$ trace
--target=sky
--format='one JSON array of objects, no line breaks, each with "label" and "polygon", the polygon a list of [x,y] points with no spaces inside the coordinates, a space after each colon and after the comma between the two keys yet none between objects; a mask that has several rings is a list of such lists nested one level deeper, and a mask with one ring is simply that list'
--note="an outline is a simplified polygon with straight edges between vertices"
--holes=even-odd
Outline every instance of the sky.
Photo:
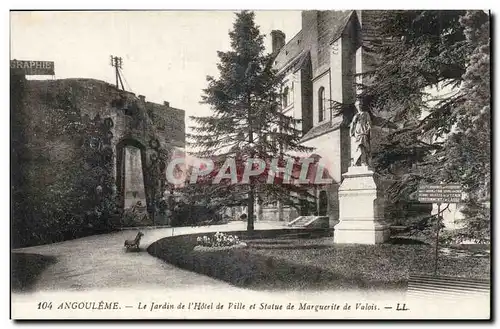
[{"label": "sky", "polygon": [[[114,70],[110,65],[110,55],[122,57],[125,89],[140,95],[146,96],[146,100],[158,103],[169,102],[172,107],[186,110],[186,126],[191,125],[189,115],[203,116],[211,114],[208,105],[200,104],[202,89],[207,86],[206,75],[217,76],[217,51],[230,49],[229,33],[236,17],[233,11],[168,11],[60,12],[11,12],[11,48],[10,59],[25,60],[42,60],[55,62],[55,78],[93,78],[115,84]],[[255,21],[260,28],[261,33],[266,35],[265,43],[267,51],[271,50],[270,30],[277,29],[284,31],[288,42],[301,28],[301,11],[256,11]],[[31,77],[46,79],[51,77]]]}]

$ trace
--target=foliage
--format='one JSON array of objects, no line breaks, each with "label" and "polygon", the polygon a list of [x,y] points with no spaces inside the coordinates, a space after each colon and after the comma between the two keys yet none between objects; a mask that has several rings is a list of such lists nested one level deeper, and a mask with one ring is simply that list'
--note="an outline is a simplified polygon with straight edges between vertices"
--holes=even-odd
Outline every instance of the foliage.
[{"label": "foliage", "polygon": [[457,133],[447,146],[450,150],[449,171],[455,174],[456,179],[463,183],[468,193],[468,198],[464,212],[465,220],[465,229],[458,236],[459,240],[472,239],[481,242],[490,241],[490,221],[491,211],[489,207],[491,192],[491,98],[490,75],[490,24],[488,15],[481,11],[468,11],[461,19],[461,23],[464,27],[464,33],[468,42],[471,46],[472,50],[469,56],[469,62],[465,73],[462,91],[465,99],[464,106],[458,109],[455,114],[457,118]]},{"label": "foliage", "polygon": [[[250,158],[258,158],[266,160],[277,156],[286,157],[292,152],[303,152],[311,149],[300,144],[300,132],[295,127],[299,121],[281,112],[281,85],[282,79],[272,67],[273,56],[264,52],[263,36],[254,22],[254,12],[243,11],[238,13],[233,28],[229,33],[231,41],[231,50],[218,53],[220,61],[217,66],[219,70],[219,78],[207,77],[208,86],[204,91],[202,102],[211,106],[213,114],[207,117],[192,117],[197,126],[192,127],[194,134],[188,136],[191,145],[197,149],[196,156],[203,158],[217,156],[221,162],[230,157],[243,162]],[[300,194],[307,194],[304,190],[291,185],[261,184],[251,176],[250,184],[231,184],[207,187],[200,193],[206,193],[217,198],[227,199],[234,204],[248,205],[248,229],[253,231],[254,209],[254,201],[257,195],[264,199],[277,199],[290,200],[290,189]]]},{"label": "foliage", "polygon": [[487,206],[474,200],[468,200],[463,210],[464,220],[463,219],[464,228],[458,230],[454,235],[454,241],[461,242],[469,240],[473,240],[477,243],[490,243],[491,238],[490,233],[490,215],[491,209]]},{"label": "foliage", "polygon": [[164,214],[166,211],[166,206],[163,197],[163,193],[168,190],[170,190],[174,187],[168,185],[166,178],[165,170],[170,157],[170,154],[163,148],[158,145],[158,147],[152,150],[151,157],[152,157],[146,168],[147,173],[146,178],[145,185],[150,196],[152,205],[152,212],[150,216],[154,220],[154,224],[157,224],[157,217]]},{"label": "foliage", "polygon": [[219,206],[216,205],[196,204],[192,202],[187,203],[181,200],[176,203],[174,208],[171,214],[171,226],[194,226],[216,224],[222,224],[222,218],[218,212]]},{"label": "foliage", "polygon": [[[409,10],[381,12],[374,25],[379,38],[365,46],[367,52],[373,56],[375,63],[373,70],[365,73],[371,83],[361,86],[361,102],[373,112],[387,118],[399,127],[386,136],[374,161],[377,171],[394,182],[388,190],[389,201],[401,204],[408,201],[420,182],[460,182],[467,194],[466,206],[477,205],[489,199],[491,174],[490,161],[490,63],[489,54],[490,50],[489,15],[482,11]],[[482,225],[473,224],[479,213],[487,215],[486,209],[476,212],[471,209],[474,216],[465,218],[469,237],[489,235],[489,216],[484,216]],[[474,231],[480,228],[482,233]]]}]

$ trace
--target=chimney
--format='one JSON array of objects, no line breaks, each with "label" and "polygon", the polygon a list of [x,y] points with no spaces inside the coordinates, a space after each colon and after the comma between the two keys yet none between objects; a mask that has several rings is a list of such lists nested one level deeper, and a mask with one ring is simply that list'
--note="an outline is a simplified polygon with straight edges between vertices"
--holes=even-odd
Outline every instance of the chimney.
[{"label": "chimney", "polygon": [[271,31],[272,43],[272,52],[273,54],[277,54],[285,45],[285,40],[286,36],[285,35],[282,31],[278,30],[273,30]]},{"label": "chimney", "polygon": [[145,102],[145,96],[143,95],[139,95],[138,98],[139,98],[141,102]]},{"label": "chimney", "polygon": [[169,107],[170,107],[170,105],[168,101],[164,101],[163,105],[164,103],[164,106]]}]

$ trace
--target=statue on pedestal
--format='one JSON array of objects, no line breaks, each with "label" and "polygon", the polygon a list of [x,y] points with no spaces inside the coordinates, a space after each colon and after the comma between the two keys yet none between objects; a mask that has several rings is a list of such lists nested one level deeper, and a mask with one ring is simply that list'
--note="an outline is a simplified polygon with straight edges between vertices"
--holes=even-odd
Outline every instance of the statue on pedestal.
[{"label": "statue on pedestal", "polygon": [[352,160],[351,166],[368,166],[370,161],[370,135],[372,123],[371,118],[369,113],[358,108],[358,111],[355,115],[351,123],[350,129],[351,141],[351,156]]},{"label": "statue on pedestal", "polygon": [[369,112],[358,109],[351,123],[350,129],[351,143],[351,164],[346,173],[342,174],[343,179],[338,191],[339,201],[339,223],[335,226],[334,243],[378,244],[386,242],[390,237],[389,227],[385,222],[385,202],[383,193],[377,185],[378,178],[375,172],[370,168],[371,164],[371,134],[372,126],[375,127],[380,120],[376,116],[372,117]]}]

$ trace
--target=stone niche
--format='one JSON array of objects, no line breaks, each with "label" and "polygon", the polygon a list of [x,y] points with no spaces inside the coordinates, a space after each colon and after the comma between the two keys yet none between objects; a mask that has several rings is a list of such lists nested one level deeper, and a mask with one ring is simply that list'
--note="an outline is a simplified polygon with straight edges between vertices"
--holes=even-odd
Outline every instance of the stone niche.
[{"label": "stone niche", "polygon": [[125,174],[124,195],[124,209],[129,208],[141,201],[142,205],[146,205],[146,197],[144,184],[143,167],[141,156],[141,151],[139,148],[132,146],[127,146],[123,148],[124,156]]}]

